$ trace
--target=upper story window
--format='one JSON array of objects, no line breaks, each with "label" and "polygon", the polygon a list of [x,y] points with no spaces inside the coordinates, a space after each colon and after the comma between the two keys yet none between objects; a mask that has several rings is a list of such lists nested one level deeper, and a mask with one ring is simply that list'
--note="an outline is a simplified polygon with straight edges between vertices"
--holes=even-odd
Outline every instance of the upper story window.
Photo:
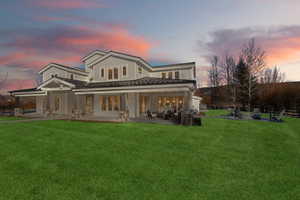
[{"label": "upper story window", "polygon": [[177,70],[175,73],[175,79],[179,79],[180,77],[179,76],[179,72]]},{"label": "upper story window", "polygon": [[114,68],[114,72],[113,70],[114,74],[114,79],[118,79],[118,68]]},{"label": "upper story window", "polygon": [[142,72],[142,67],[138,67],[138,73],[141,74]]},{"label": "upper story window", "polygon": [[127,68],[128,67],[124,66],[122,68],[122,74],[123,76],[127,76]]},{"label": "upper story window", "polygon": [[170,79],[174,78],[171,76],[174,74],[172,72],[168,72],[168,78]]},{"label": "upper story window", "polygon": [[162,72],[162,78],[165,79],[166,77],[166,73],[164,72]]},{"label": "upper story window", "polygon": [[72,73],[70,76],[71,81],[72,80],[74,79],[74,75]]},{"label": "upper story window", "polygon": [[108,80],[112,80],[113,78],[113,71],[114,70],[110,69],[108,71]]},{"label": "upper story window", "polygon": [[104,76],[104,69],[102,68],[100,74],[102,79]]}]

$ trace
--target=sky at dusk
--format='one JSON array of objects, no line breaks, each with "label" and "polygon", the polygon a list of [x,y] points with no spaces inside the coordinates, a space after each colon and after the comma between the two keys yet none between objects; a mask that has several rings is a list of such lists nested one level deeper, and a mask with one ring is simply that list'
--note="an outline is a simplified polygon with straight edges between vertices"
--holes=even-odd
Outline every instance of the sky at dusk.
[{"label": "sky at dusk", "polygon": [[54,62],[75,67],[81,67],[81,58],[90,52],[96,49],[119,51],[143,57],[153,65],[196,61],[198,78],[201,85],[205,87],[206,77],[206,71],[209,65],[208,59],[212,54],[221,56],[227,53],[235,53],[251,38],[255,38],[257,44],[266,51],[268,67],[277,66],[286,74],[286,81],[295,81],[300,79],[300,0],[295,0],[0,0],[0,81],[7,76],[7,80],[0,86],[2,92],[8,90],[35,87],[37,72],[46,64]]}]

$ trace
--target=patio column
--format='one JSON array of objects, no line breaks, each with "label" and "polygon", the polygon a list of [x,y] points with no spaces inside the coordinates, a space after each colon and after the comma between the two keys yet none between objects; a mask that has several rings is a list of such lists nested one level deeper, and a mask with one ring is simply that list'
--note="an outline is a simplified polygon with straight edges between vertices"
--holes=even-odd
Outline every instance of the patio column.
[{"label": "patio column", "polygon": [[192,109],[192,93],[191,91],[187,91],[186,93],[185,91],[184,98],[184,106],[185,104],[184,108],[187,112],[188,111]]}]

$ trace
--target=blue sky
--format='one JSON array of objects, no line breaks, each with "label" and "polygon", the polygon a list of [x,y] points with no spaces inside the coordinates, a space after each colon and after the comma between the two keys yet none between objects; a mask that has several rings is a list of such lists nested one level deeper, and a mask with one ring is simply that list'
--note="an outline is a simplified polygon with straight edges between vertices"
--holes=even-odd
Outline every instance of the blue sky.
[{"label": "blue sky", "polygon": [[182,1],[174,0],[54,0],[3,0],[0,4],[0,78],[8,71],[8,79],[1,90],[14,89],[21,87],[33,86],[37,71],[49,62],[57,62],[72,66],[80,66],[80,58],[94,49],[111,49],[125,52],[141,56],[154,64],[196,61],[200,82],[205,86],[206,72],[208,64],[207,57],[214,55],[222,56],[225,52],[230,53],[236,51],[248,40],[253,37],[257,38],[257,43],[267,52],[269,68],[276,65],[286,74],[286,80],[300,80],[300,31],[299,16],[300,1],[294,0],[188,0]]}]

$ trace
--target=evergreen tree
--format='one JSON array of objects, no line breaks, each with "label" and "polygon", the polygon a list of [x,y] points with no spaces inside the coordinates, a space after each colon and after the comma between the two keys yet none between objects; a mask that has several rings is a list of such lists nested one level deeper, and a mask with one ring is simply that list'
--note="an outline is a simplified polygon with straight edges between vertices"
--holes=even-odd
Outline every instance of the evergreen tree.
[{"label": "evergreen tree", "polygon": [[243,58],[240,58],[238,63],[236,67],[237,91],[237,101],[242,107],[245,110],[247,106],[250,107],[256,99],[257,95],[256,96],[257,90],[257,77],[252,74],[251,74],[249,66],[246,64]]}]

